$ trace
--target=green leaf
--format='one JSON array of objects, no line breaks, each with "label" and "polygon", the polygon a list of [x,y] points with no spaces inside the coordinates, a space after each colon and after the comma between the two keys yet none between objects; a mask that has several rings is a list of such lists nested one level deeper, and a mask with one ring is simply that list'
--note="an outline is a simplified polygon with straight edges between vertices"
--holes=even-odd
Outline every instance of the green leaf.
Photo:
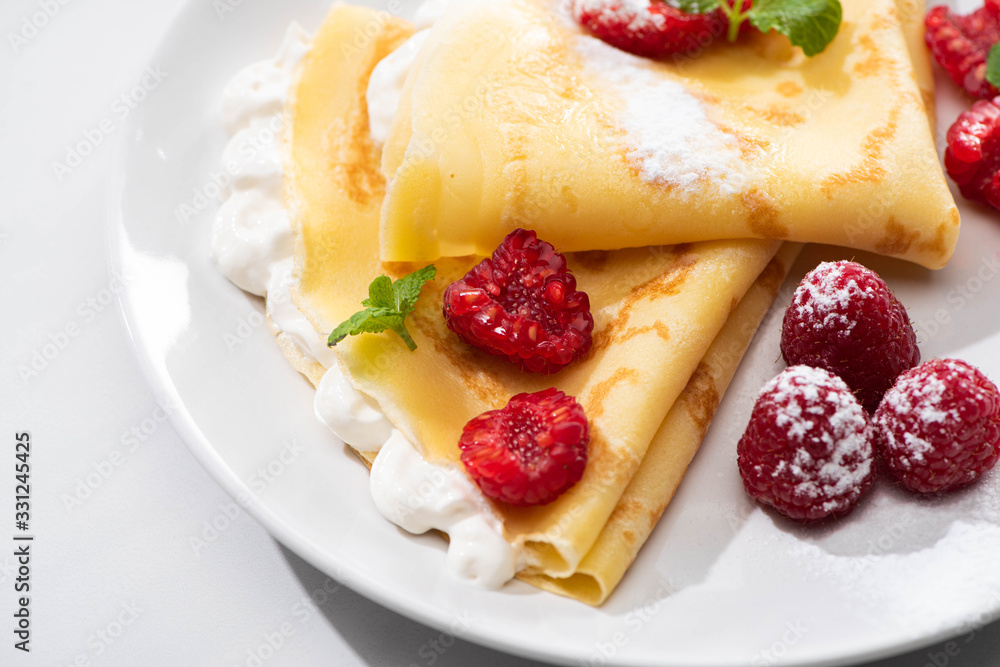
[{"label": "green leaf", "polygon": [[427,282],[433,280],[436,275],[436,269],[433,265],[429,265],[401,278],[392,285],[396,307],[404,316],[409,314],[414,308],[422,287]]},{"label": "green leaf", "polygon": [[986,73],[985,77],[988,82],[996,88],[1000,88],[1000,47],[1000,42],[993,44],[988,55]]},{"label": "green leaf", "polygon": [[369,307],[393,308],[394,304],[392,281],[388,276],[382,275],[372,281],[369,287],[369,297],[362,302],[362,305]]},{"label": "green leaf", "polygon": [[721,0],[666,0],[667,4],[688,13],[707,13],[713,10],[719,6]]},{"label": "green leaf", "polygon": [[793,45],[801,47],[806,55],[810,57],[823,51],[836,35],[839,29],[842,17],[842,8],[838,0],[756,0],[748,14],[748,18],[755,27],[765,32],[773,29],[787,36]]},{"label": "green leaf", "polygon": [[404,321],[405,317],[413,311],[423,285],[435,277],[437,271],[432,264],[393,282],[389,277],[384,275],[377,278],[369,285],[369,296],[361,302],[367,308],[356,313],[336,327],[331,333],[328,339],[328,346],[334,346],[348,336],[366,333],[380,333],[389,329],[401,337],[411,351],[417,348],[406,327]]}]

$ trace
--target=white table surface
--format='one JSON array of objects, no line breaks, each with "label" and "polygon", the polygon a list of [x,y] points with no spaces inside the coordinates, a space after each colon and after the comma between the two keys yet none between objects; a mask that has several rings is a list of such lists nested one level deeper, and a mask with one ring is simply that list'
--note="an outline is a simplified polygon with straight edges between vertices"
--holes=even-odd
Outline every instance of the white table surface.
[{"label": "white table surface", "polygon": [[[453,639],[378,606],[328,578],[283,547],[234,504],[193,458],[158,408],[132,355],[107,266],[105,221],[114,129],[75,170],[58,180],[52,165],[110,114],[116,99],[133,85],[184,0],[5,0],[0,11],[3,43],[0,47],[0,292],[5,315],[0,340],[0,439],[0,638],[0,665],[311,665],[444,666],[537,664]],[[30,431],[32,476],[31,654],[15,650],[12,615],[15,607],[13,542],[14,432]],[[1000,664],[1000,625],[993,624],[946,643],[875,663],[871,667],[965,667]],[[205,527],[222,516],[218,534]],[[45,24],[34,33],[24,21]],[[52,18],[38,17],[47,6]]]}]

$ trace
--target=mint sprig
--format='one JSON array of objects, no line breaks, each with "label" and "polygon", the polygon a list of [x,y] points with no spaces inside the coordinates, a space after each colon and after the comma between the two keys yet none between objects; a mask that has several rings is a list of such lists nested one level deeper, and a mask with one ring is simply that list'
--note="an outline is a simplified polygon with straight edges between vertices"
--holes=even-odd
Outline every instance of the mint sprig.
[{"label": "mint sprig", "polygon": [[[842,20],[842,8],[839,0],[755,0],[750,8],[744,11],[744,0],[672,0],[671,4],[686,12],[705,13],[718,8],[727,16],[729,23],[728,40],[733,43],[739,34],[740,26],[747,20],[763,32],[774,30],[788,37],[793,45],[801,47],[806,56],[812,56],[822,52],[837,34]],[[998,74],[1000,74],[1000,63],[998,63]]]},{"label": "mint sprig", "polygon": [[347,337],[364,333],[380,333],[386,330],[391,330],[400,336],[412,352],[417,347],[406,328],[404,320],[414,309],[422,287],[427,282],[433,280],[436,274],[436,269],[432,264],[394,281],[384,275],[377,277],[369,286],[369,297],[361,302],[366,308],[356,313],[336,327],[331,333],[328,339],[328,346],[332,347]]},{"label": "mint sprig", "polygon": [[990,50],[987,59],[987,64],[985,77],[988,82],[996,88],[1000,89],[1000,42],[993,44]]}]

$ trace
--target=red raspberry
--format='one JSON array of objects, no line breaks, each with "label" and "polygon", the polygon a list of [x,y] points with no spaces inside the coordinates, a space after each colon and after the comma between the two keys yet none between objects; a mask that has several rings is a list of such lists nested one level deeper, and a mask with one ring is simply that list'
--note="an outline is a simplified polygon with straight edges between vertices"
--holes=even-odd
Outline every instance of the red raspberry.
[{"label": "red raspberry", "polygon": [[986,60],[991,46],[1000,40],[1000,0],[986,0],[984,6],[968,15],[956,15],[947,6],[938,6],[931,9],[925,19],[925,40],[935,59],[946,71],[950,78],[959,86],[975,97],[990,98],[998,94],[997,90],[985,80]]},{"label": "red raspberry", "polygon": [[981,100],[974,103],[969,111],[963,112],[949,129],[947,136],[948,147],[945,152],[944,163],[949,174],[966,198],[1000,209],[1000,96],[991,100]]},{"label": "red raspberry", "polygon": [[772,506],[783,515],[794,520],[811,521],[847,514],[874,481],[873,429],[868,415],[842,380],[824,370],[805,366],[793,366],[785,370],[765,385],[756,402],[747,428],[738,444],[738,465],[747,493],[758,502]]},{"label": "red raspberry", "polygon": [[583,409],[575,399],[554,388],[515,395],[504,408],[486,412],[470,420],[464,428],[459,443],[462,461],[469,473],[486,495],[496,500],[520,506],[541,505],[552,501],[575,484],[582,476],[586,465],[589,428]]},{"label": "red raspberry", "polygon": [[926,493],[948,491],[971,483],[994,466],[1000,455],[1000,395],[995,385],[979,370],[963,361],[951,359],[934,359],[903,373],[887,393],[874,418],[877,447],[889,470],[911,491]]},{"label": "red raspberry", "polygon": [[566,267],[565,258],[548,243],[537,239],[535,232],[518,229],[508,235],[490,258],[483,260],[461,279],[447,287],[443,296],[443,310],[448,327],[466,342],[492,354],[505,357],[527,371],[550,374],[589,352],[594,323],[587,294],[576,290],[576,280]]},{"label": "red raspberry", "polygon": [[858,263],[842,261],[831,263],[822,263],[802,280],[784,317],[781,341],[782,354],[788,365],[803,364],[825,369],[839,376],[851,387],[860,403],[871,413],[876,409],[883,395],[900,373],[919,363],[920,355],[914,331],[904,308],[877,274]]},{"label": "red raspberry", "polygon": [[[719,8],[703,14],[685,12],[661,1],[647,0],[573,0],[572,11],[577,21],[604,41],[618,48],[636,55],[648,57],[662,57],[691,50],[698,51],[708,43],[725,34],[729,25],[725,14]],[[749,0],[744,0],[745,8],[750,4]]]}]

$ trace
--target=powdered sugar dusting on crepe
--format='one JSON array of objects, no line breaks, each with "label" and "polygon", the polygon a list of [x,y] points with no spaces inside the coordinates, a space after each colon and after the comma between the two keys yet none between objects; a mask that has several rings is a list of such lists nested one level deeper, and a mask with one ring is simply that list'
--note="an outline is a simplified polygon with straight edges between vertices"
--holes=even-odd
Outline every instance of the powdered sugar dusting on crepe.
[{"label": "powdered sugar dusting on crepe", "polygon": [[708,117],[704,105],[680,84],[663,76],[650,66],[652,61],[629,54],[588,35],[573,36],[573,46],[582,59],[586,73],[603,84],[613,96],[624,103],[616,122],[625,133],[626,157],[644,181],[656,185],[677,187],[685,194],[701,190],[706,182],[711,182],[725,194],[737,192],[738,165],[741,157],[736,139],[720,130]]}]

